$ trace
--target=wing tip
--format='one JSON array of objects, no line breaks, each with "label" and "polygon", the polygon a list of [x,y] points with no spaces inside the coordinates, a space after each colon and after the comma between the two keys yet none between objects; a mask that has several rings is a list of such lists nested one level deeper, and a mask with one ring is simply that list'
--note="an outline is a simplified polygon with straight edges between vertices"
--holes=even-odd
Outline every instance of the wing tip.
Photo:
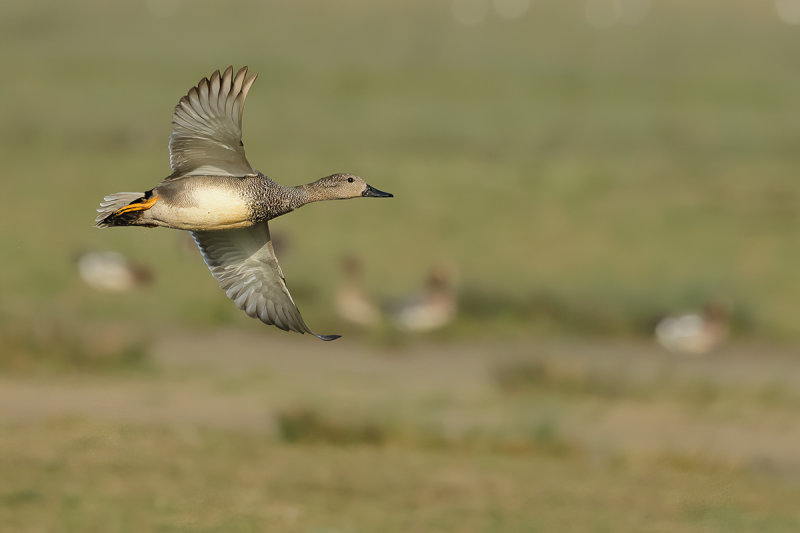
[{"label": "wing tip", "polygon": [[332,341],[341,338],[341,335],[324,335],[314,334],[315,336],[321,340],[326,341]]}]

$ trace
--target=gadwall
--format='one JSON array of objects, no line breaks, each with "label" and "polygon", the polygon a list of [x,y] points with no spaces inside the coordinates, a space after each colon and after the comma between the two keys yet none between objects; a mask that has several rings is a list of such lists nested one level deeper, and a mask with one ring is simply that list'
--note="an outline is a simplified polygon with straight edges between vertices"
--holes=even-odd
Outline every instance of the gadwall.
[{"label": "gadwall", "polygon": [[366,293],[363,286],[363,270],[361,261],[355,255],[348,255],[342,259],[342,279],[336,294],[335,307],[340,317],[349,322],[366,328],[376,326],[381,319],[381,314],[377,305]]},{"label": "gadwall", "polygon": [[82,280],[91,288],[99,291],[112,292],[127,292],[152,283],[155,277],[153,271],[148,267],[130,260],[117,251],[96,251],[81,253],[77,258],[77,269]]},{"label": "gadwall", "polygon": [[271,243],[268,221],[312,202],[360,197],[393,197],[370,186],[361,177],[344,173],[330,175],[308,184],[293,186],[280,185],[252,167],[246,158],[241,137],[242,114],[246,96],[256,78],[255,74],[247,77],[247,66],[234,74],[231,66],[222,73],[215,71],[209,79],[204,78],[179,101],[172,117],[173,130],[169,142],[171,174],[156,187],[143,193],[125,192],[108,195],[100,205],[95,223],[100,227],[123,226],[166,227],[191,231],[207,265],[228,297],[250,316],[281,329],[312,334],[323,340],[334,340],[338,335],[316,335],[306,325],[289,292]]},{"label": "gadwall", "polygon": [[722,305],[715,303],[708,303],[701,313],[693,313],[676,316],[668,316],[659,321],[655,329],[655,336],[658,343],[670,352],[694,355],[701,355],[709,353],[725,341],[729,332],[729,322],[727,309]]},{"label": "gadwall", "polygon": [[445,326],[455,319],[457,312],[457,303],[450,272],[446,267],[438,266],[431,269],[424,290],[392,305],[389,310],[390,319],[394,326],[401,330],[408,331],[431,331]]}]

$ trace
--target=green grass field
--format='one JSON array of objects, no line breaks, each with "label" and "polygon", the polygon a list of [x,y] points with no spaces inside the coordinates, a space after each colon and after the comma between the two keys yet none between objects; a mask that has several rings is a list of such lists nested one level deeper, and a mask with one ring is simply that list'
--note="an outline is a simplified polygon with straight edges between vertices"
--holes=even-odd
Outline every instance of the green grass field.
[{"label": "green grass field", "polygon": [[[362,446],[335,447],[273,445],[253,435],[204,431],[187,434],[158,428],[145,431],[112,425],[63,422],[45,425],[40,432],[4,427],[14,438],[1,444],[6,483],[13,482],[17,489],[3,493],[0,508],[5,528],[17,531],[159,531],[250,532],[465,531],[568,531],[793,532],[800,526],[797,516],[798,487],[757,476],[735,474],[715,469],[687,470],[670,466],[649,467],[596,465],[589,461],[535,455],[519,456]],[[29,449],[21,457],[17,449],[41,438],[51,443],[47,450]]]},{"label": "green grass field", "polygon": [[424,531],[526,532],[535,531],[613,532],[795,532],[800,526],[800,453],[798,449],[800,397],[795,387],[800,371],[796,353],[754,346],[732,350],[711,359],[676,359],[640,344],[553,343],[534,345],[528,341],[411,346],[387,352],[348,339],[334,345],[293,338],[271,341],[269,336],[232,329],[213,332],[176,332],[156,337],[146,365],[98,366],[56,371],[7,371],[0,381],[0,525],[11,531],[319,532]]},{"label": "green grass field", "polygon": [[[0,530],[17,532],[272,531],[347,533],[380,531],[787,532],[800,530],[798,353],[800,282],[800,187],[800,109],[799,28],[782,23],[771,1],[652,2],[642,23],[596,28],[587,23],[585,3],[536,0],[519,20],[503,19],[490,7],[484,24],[465,27],[454,20],[451,2],[180,2],[29,1],[0,4],[0,57],[6,73],[0,86],[0,161],[3,169],[0,292]],[[169,173],[167,145],[173,105],[201,77],[230,64],[260,73],[244,112],[244,141],[253,166],[285,184],[303,183],[340,170],[356,173],[396,198],[315,204],[270,223],[288,245],[279,257],[294,297],[312,329],[346,336],[330,344],[269,329],[234,309],[179,231],[93,228],[94,210],[105,193],[149,189]],[[342,253],[363,258],[370,292],[387,299],[419,286],[432,264],[443,262],[457,271],[462,310],[455,325],[423,339],[383,331],[362,337],[336,319],[332,299]],[[734,340],[726,349],[704,360],[673,359],[650,345],[651,319],[663,312],[697,307],[711,299],[732,306]],[[156,269],[154,286],[122,296],[92,292],[78,279],[73,260],[82,250],[116,249]]]},{"label": "green grass field", "polygon": [[[103,194],[120,190],[145,190],[169,173],[166,143],[173,104],[202,76],[229,64],[247,64],[261,75],[246,105],[245,140],[251,162],[282,183],[301,183],[338,170],[354,171],[397,197],[389,202],[346,202],[312,206],[273,223],[273,230],[291,238],[292,250],[281,258],[289,283],[312,294],[298,303],[318,329],[330,328],[330,293],[342,251],[354,250],[364,258],[370,287],[389,297],[418,285],[432,263],[443,260],[458,268],[461,291],[492,295],[499,302],[545,294],[571,308],[599,315],[629,334],[643,316],[716,298],[732,302],[743,333],[792,339],[800,332],[792,310],[800,294],[796,176],[800,77],[793,52],[800,35],[777,18],[770,6],[709,2],[654,6],[642,24],[599,31],[586,24],[583,7],[538,1],[522,19],[506,21],[493,14],[478,28],[454,23],[447,3],[408,2],[393,6],[354,1],[335,6],[322,2],[287,5],[179,3],[170,18],[153,17],[145,4],[10,2],[3,7],[0,55],[7,72],[0,135],[7,199],[0,242],[12,259],[3,266],[3,315],[133,320],[150,325],[166,321],[188,325],[249,321],[224,301],[199,260],[176,254],[176,232],[129,230],[101,231],[92,228],[93,211]],[[69,262],[77,249],[116,248],[158,268],[160,305],[150,306],[152,294],[120,302],[88,293],[76,282]],[[480,329],[508,333],[510,317],[481,317],[481,328],[466,311],[459,334],[474,335]],[[515,320],[511,330],[571,331],[538,321]]]}]

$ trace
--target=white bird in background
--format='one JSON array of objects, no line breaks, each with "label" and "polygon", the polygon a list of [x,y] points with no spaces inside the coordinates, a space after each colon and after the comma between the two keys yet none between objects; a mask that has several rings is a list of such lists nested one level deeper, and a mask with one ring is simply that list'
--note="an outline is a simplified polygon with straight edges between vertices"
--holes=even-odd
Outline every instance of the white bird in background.
[{"label": "white bird in background", "polygon": [[727,337],[729,332],[728,315],[724,307],[716,304],[708,304],[702,313],[696,313],[677,316],[666,317],[659,321],[655,329],[656,341],[670,352],[694,355],[701,355],[706,354],[718,347]]},{"label": "white bird in background", "polygon": [[151,269],[143,265],[132,262],[120,253],[112,251],[85,252],[77,258],[77,269],[82,280],[93,289],[106,292],[127,292],[151,283],[155,276]]},{"label": "white bird in background", "polygon": [[451,277],[447,269],[437,266],[431,270],[425,287],[421,292],[391,306],[389,310],[389,314],[392,324],[400,330],[409,331],[428,331],[444,327],[455,319],[457,312],[457,303]]},{"label": "white bird in background", "polygon": [[350,255],[342,258],[342,278],[341,283],[337,291],[335,304],[336,310],[340,317],[347,321],[362,327],[372,327],[380,323],[381,317],[379,308],[367,295],[363,287],[363,270],[361,261],[355,256]]}]

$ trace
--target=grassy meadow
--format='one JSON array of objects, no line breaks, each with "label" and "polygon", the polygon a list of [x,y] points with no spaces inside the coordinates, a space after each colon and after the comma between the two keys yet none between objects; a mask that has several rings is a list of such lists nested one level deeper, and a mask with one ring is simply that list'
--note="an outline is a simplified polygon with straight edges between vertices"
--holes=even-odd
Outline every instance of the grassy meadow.
[{"label": "grassy meadow", "polygon": [[[456,24],[446,3],[407,2],[391,6],[352,1],[341,4],[176,3],[171,16],[153,16],[155,2],[111,4],[90,2],[9,2],[3,8],[0,54],[7,71],[0,135],[7,199],[0,242],[11,258],[4,267],[4,316],[132,320],[150,326],[167,321],[184,325],[250,322],[225,301],[194,254],[179,255],[176,232],[130,230],[94,231],[93,211],[103,194],[121,190],[145,190],[169,173],[166,145],[174,103],[202,76],[229,64],[247,64],[260,75],[247,103],[243,136],[253,165],[283,183],[301,183],[335,171],[352,170],[397,199],[314,205],[273,223],[273,232],[286,235],[293,246],[281,259],[289,284],[310,294],[298,303],[318,329],[329,328],[330,288],[337,280],[339,256],[355,250],[364,260],[369,286],[388,298],[418,285],[433,262],[450,263],[458,272],[460,289],[476,303],[464,313],[463,335],[527,330],[539,334],[562,328],[545,320],[521,320],[480,310],[491,304],[537,315],[541,294],[584,316],[603,317],[613,331],[634,332],[641,317],[714,298],[731,302],[744,332],[778,338],[796,338],[800,330],[792,310],[800,295],[796,177],[800,74],[793,63],[800,35],[767,8],[757,9],[746,2],[657,3],[642,23],[597,30],[586,23],[583,6],[540,1],[522,18],[508,21],[491,14],[478,28]],[[84,293],[69,264],[77,250],[116,248],[158,268],[160,304],[148,306],[152,293],[122,301]]]},{"label": "grassy meadow", "polygon": [[[379,531],[784,532],[800,530],[800,427],[798,420],[800,261],[800,97],[800,28],[781,21],[792,2],[535,0],[519,19],[500,16],[501,1],[322,2],[13,0],[0,5],[2,211],[0,288],[0,529],[19,532],[260,531],[347,533]],[[173,105],[198,79],[230,64],[259,72],[244,114],[244,142],[252,165],[284,184],[307,182],[337,171],[354,172],[396,198],[315,204],[270,223],[285,244],[278,254],[290,288],[309,325],[318,332],[346,334],[334,344],[284,333],[249,319],[226,299],[183,233],[163,230],[93,228],[94,210],[105,193],[149,189],[169,173],[167,142]],[[363,259],[368,290],[381,299],[397,298],[419,286],[434,263],[456,271],[461,310],[455,324],[428,336],[406,336],[385,330],[364,334],[338,321],[332,307],[341,256],[350,251]],[[651,345],[652,320],[664,312],[695,308],[713,299],[732,309],[733,342],[707,359],[674,358]],[[154,285],[122,296],[90,291],[77,276],[74,258],[85,250],[117,250],[156,270]],[[625,6],[650,6],[640,21],[608,14]],[[483,22],[461,24],[464,8]]]}]

